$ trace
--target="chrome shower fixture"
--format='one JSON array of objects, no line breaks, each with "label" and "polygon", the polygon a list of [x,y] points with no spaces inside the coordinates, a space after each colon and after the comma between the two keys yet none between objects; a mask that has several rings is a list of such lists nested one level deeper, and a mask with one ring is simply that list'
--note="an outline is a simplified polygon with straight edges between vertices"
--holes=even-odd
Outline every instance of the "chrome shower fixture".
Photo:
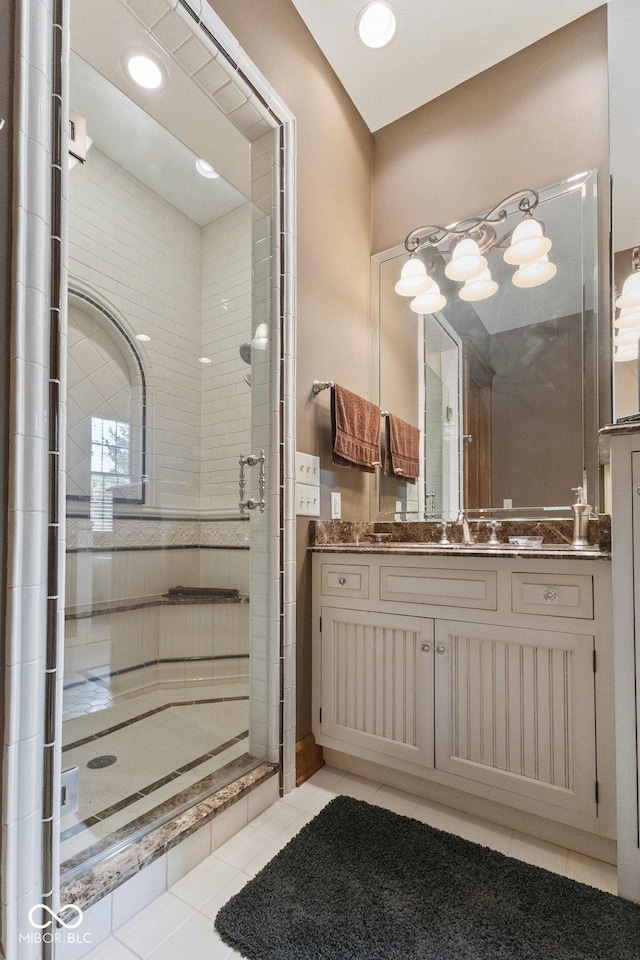
[{"label": "chrome shower fixture", "polygon": [[239,354],[241,358],[246,364],[251,365],[251,346],[249,342],[245,342],[239,346]]}]

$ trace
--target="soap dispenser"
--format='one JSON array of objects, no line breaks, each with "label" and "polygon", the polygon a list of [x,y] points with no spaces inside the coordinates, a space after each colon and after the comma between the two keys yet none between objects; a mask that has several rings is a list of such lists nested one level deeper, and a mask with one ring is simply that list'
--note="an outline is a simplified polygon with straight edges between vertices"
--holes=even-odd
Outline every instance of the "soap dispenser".
[{"label": "soap dispenser", "polygon": [[571,507],[574,514],[574,528],[572,546],[575,548],[583,548],[589,546],[588,533],[588,526],[591,513],[591,507],[586,501],[584,487],[572,488],[572,490],[577,496],[576,501]]}]

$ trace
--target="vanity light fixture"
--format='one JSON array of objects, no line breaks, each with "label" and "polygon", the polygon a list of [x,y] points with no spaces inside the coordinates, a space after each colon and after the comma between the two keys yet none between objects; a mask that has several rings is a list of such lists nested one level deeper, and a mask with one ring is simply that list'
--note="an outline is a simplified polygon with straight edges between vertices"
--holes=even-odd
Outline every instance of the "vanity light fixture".
[{"label": "vanity light fixture", "polygon": [[[483,216],[464,220],[448,226],[431,225],[416,228],[405,238],[405,248],[410,256],[394,289],[399,295],[413,297],[410,307],[415,313],[433,313],[444,308],[447,301],[416,255],[423,243],[435,246],[448,242],[451,258],[445,267],[445,274],[450,279],[465,283],[459,294],[461,299],[472,302],[485,299],[495,294],[499,285],[491,278],[485,253],[491,249],[508,247],[504,252],[504,261],[519,267],[512,279],[516,287],[527,288],[537,286],[550,280],[557,272],[556,266],[549,262],[547,255],[553,243],[544,234],[544,225],[531,215],[539,202],[539,194],[531,189],[524,189],[507,197]],[[495,227],[506,221],[515,206],[523,215],[523,220],[500,238]],[[640,281],[637,290],[640,306]]]},{"label": "vanity light fixture", "polygon": [[634,247],[632,253],[632,271],[625,281],[623,287],[622,294],[616,299],[616,307],[623,309],[636,307],[640,307],[640,247]]},{"label": "vanity light fixture", "polygon": [[160,88],[163,84],[165,77],[163,70],[159,62],[154,58],[149,55],[141,53],[134,53],[126,59],[126,69],[129,76],[137,85],[147,90],[154,90]]},{"label": "vanity light fixture", "polygon": [[487,267],[480,275],[473,279],[467,280],[459,293],[460,299],[471,302],[480,301],[489,298],[498,290],[498,283],[492,279],[489,269]]},{"label": "vanity light fixture", "polygon": [[205,178],[210,179],[217,179],[220,175],[213,167],[202,158],[198,158],[195,163],[195,167],[198,173]]},{"label": "vanity light fixture", "polygon": [[395,291],[402,296],[409,296],[413,297],[424,292],[430,288],[434,282],[432,278],[427,275],[427,271],[424,263],[412,254],[402,267],[401,276],[400,280],[395,284]]},{"label": "vanity light fixture", "polygon": [[384,0],[373,0],[373,2],[367,3],[360,12],[356,21],[356,27],[358,35],[363,44],[370,48],[379,49],[390,43],[396,32],[397,21],[395,11],[391,4]]},{"label": "vanity light fixture", "polygon": [[614,360],[618,362],[638,360],[638,348],[640,337],[640,247],[634,247],[632,253],[632,271],[625,281],[621,295],[615,301],[616,308],[620,308],[620,313],[615,322],[617,332],[614,338]]},{"label": "vanity light fixture", "polygon": [[555,264],[551,263],[545,253],[537,259],[521,264],[512,277],[512,281],[517,287],[524,288],[530,288],[544,284],[556,274],[557,268]]},{"label": "vanity light fixture", "polygon": [[410,309],[414,312],[420,314],[431,314],[443,309],[447,302],[445,297],[441,293],[438,285],[434,280],[428,289],[414,298],[410,304]]}]

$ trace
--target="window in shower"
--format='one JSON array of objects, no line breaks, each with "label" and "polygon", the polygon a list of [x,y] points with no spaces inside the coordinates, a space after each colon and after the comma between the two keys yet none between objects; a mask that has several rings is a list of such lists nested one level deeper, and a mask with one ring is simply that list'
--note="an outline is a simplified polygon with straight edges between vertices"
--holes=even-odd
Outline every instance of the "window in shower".
[{"label": "window in shower", "polygon": [[109,531],[113,529],[113,510],[114,488],[129,483],[130,461],[130,424],[98,417],[91,417],[91,473],[90,516],[93,531]]},{"label": "window in shower", "polygon": [[[241,516],[238,507],[238,456],[269,447],[269,351],[250,346],[258,325],[270,319],[272,134],[265,129],[250,141],[220,112],[202,86],[215,65],[193,81],[175,63],[167,89],[149,98],[123,82],[116,39],[126,35],[129,46],[142,28],[125,4],[74,0],[69,107],[85,119],[92,142],[86,161],[69,171],[69,322],[67,404],[67,504],[63,767],[79,770],[78,809],[63,818],[60,840],[63,883],[80,874],[101,858],[251,768],[269,754],[270,719],[265,692],[271,675],[265,632],[270,606],[267,552],[269,513]],[[214,178],[199,175],[195,162],[202,156],[222,174]],[[258,472],[249,470],[246,497],[258,495]],[[179,137],[166,126],[168,116],[181,123]],[[169,10],[167,17],[184,32],[184,20]],[[256,169],[264,191],[253,199]]]}]

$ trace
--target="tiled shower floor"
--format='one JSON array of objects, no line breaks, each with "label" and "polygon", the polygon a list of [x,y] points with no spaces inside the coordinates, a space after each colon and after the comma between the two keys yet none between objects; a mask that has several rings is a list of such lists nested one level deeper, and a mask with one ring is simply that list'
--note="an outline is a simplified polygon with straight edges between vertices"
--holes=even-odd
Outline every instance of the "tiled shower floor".
[{"label": "tiled shower floor", "polygon": [[[247,752],[249,716],[248,686],[246,682],[219,682],[159,689],[126,700],[109,708],[67,721],[63,725],[63,769],[79,767],[79,811],[63,818],[61,836],[61,858],[64,863],[148,812]],[[115,761],[103,767],[89,768],[88,763],[102,757],[116,757]]]}]

